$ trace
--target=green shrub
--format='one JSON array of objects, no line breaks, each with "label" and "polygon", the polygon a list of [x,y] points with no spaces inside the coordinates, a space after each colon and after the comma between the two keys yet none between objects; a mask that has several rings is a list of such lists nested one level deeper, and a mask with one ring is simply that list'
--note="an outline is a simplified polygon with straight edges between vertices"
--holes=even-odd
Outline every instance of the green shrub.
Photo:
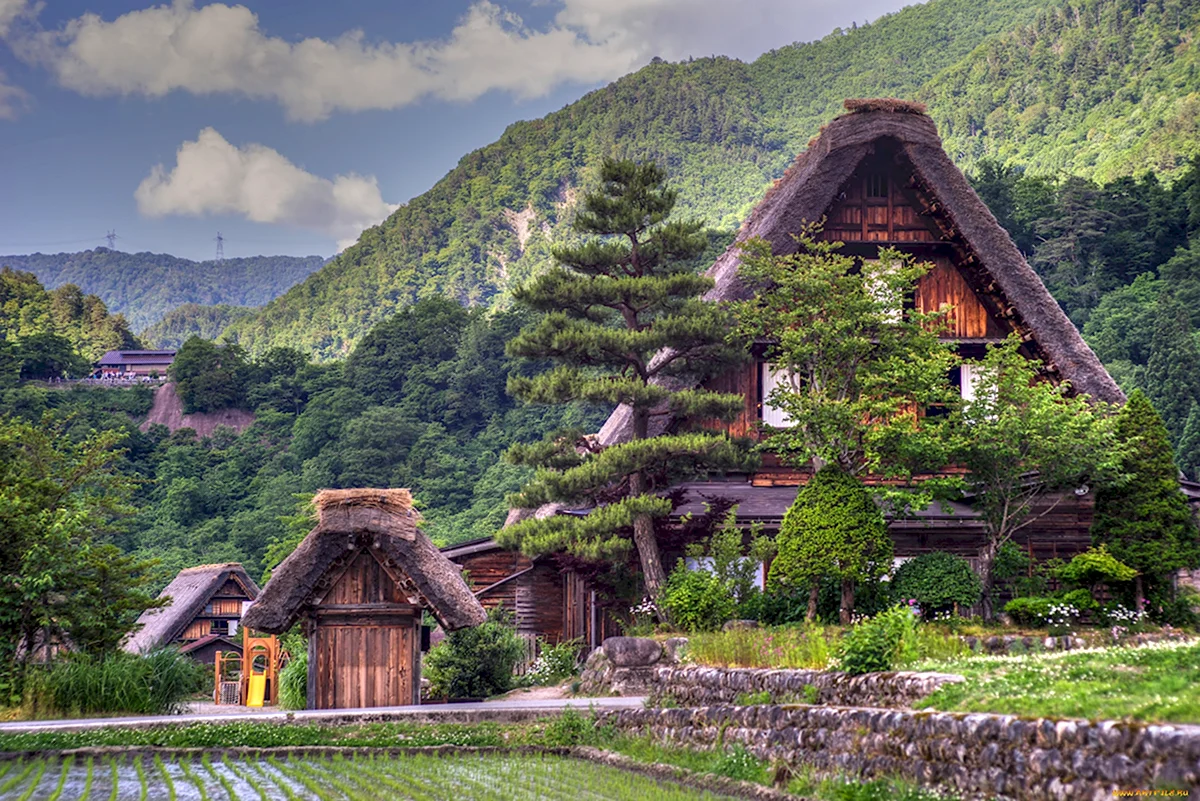
[{"label": "green shrub", "polygon": [[559,715],[551,719],[544,729],[542,736],[543,743],[549,747],[567,747],[585,745],[599,745],[602,740],[611,738],[613,732],[604,730],[597,726],[597,721],[593,718],[585,717],[574,709],[568,707]]},{"label": "green shrub", "polygon": [[733,616],[738,605],[730,588],[716,574],[703,570],[689,570],[681,559],[669,576],[663,592],[663,604],[674,624],[688,631],[713,631]]},{"label": "green shrub", "polygon": [[916,616],[905,606],[897,605],[854,627],[845,634],[842,641],[841,669],[852,675],[891,670],[900,665],[913,661],[917,658]]},{"label": "green shrub", "polygon": [[746,692],[740,693],[735,697],[734,704],[740,706],[770,705],[773,701],[771,693],[766,690],[756,692]]},{"label": "green shrub", "polygon": [[551,685],[577,674],[579,667],[579,655],[582,641],[578,638],[553,645],[541,641],[539,654],[532,667],[526,675],[531,683],[537,685]]},{"label": "green shrub", "polygon": [[291,710],[299,710],[307,708],[307,689],[308,657],[307,650],[299,650],[293,654],[288,662],[279,674],[279,704],[281,708]]},{"label": "green shrub", "polygon": [[764,774],[764,763],[746,750],[744,746],[738,743],[728,750],[717,759],[712,768],[713,773],[733,779],[743,781],[760,781]]},{"label": "green shrub", "polygon": [[509,623],[509,617],[501,606],[489,613],[488,620],[481,625],[452,632],[440,643],[429,651],[424,661],[425,675],[430,681],[430,696],[442,698],[484,698],[512,690],[514,667],[524,654],[525,646]]},{"label": "green shrub", "polygon": [[1089,549],[1075,556],[1068,564],[1057,571],[1057,577],[1076,586],[1090,588],[1100,584],[1111,584],[1132,581],[1137,575],[1137,571],[1121,562],[1109,553],[1105,545]]},{"label": "green shrub", "polygon": [[926,618],[930,618],[936,613],[957,606],[968,607],[979,601],[982,584],[965,558],[939,550],[907,561],[898,568],[891,582],[892,598],[899,603],[911,599],[916,600]]},{"label": "green shrub", "polygon": [[1010,616],[1015,623],[1022,625],[1040,625],[1049,615],[1052,606],[1056,603],[1054,599],[1043,597],[1024,597],[1011,600],[1004,607],[1004,612]]},{"label": "green shrub", "polygon": [[25,705],[30,717],[130,714],[153,715],[170,714],[184,711],[188,697],[202,689],[206,668],[173,648],[164,648],[141,655],[135,655],[120,651],[101,659],[75,655],[54,664],[48,669],[35,674],[26,689]]}]

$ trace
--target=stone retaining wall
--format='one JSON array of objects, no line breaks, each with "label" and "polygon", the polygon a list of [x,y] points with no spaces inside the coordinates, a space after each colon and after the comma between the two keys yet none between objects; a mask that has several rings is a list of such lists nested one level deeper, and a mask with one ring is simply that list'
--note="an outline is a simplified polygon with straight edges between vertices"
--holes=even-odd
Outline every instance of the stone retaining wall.
[{"label": "stone retaining wall", "polygon": [[1115,792],[1156,788],[1191,788],[1191,799],[1200,799],[1200,726],[1024,719],[1015,716],[810,706],[716,706],[690,709],[628,709],[604,713],[602,717],[631,734],[649,734],[661,741],[703,748],[739,743],[760,758],[831,775],[901,776],[922,784],[952,790],[970,799],[996,798],[1035,801],[1114,798]]},{"label": "stone retaining wall", "polygon": [[673,703],[677,706],[707,706],[734,703],[741,694],[768,692],[774,703],[801,703],[872,707],[910,707],[914,702],[931,694],[945,684],[965,681],[962,676],[938,673],[898,672],[875,673],[855,676],[833,671],[720,668],[697,666],[667,667],[656,668],[650,687],[651,703]]}]

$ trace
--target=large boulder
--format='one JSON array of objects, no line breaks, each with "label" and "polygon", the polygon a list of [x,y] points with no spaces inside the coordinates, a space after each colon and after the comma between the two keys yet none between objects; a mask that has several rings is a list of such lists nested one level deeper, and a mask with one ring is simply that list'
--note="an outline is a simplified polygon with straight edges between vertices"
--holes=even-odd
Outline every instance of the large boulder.
[{"label": "large boulder", "polygon": [[648,667],[657,663],[662,656],[663,652],[662,646],[654,639],[631,637],[612,637],[605,640],[601,647],[605,655],[616,668]]}]

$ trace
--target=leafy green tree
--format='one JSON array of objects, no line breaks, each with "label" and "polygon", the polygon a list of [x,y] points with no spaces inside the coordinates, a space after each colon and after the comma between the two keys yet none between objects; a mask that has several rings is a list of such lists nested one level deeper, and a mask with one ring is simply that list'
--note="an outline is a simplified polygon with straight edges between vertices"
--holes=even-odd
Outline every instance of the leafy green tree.
[{"label": "leafy green tree", "polygon": [[[895,498],[894,508],[925,507],[931,496],[946,489],[945,481],[930,480],[913,487],[907,480],[916,474],[946,465],[942,419],[918,417],[917,410],[953,400],[948,374],[957,357],[938,337],[943,315],[904,309],[904,301],[928,266],[913,264],[896,251],[882,251],[878,261],[862,263],[840,252],[840,244],[820,241],[809,230],[797,236],[797,252],[776,257],[764,241],[746,245],[739,276],[756,291],[754,298],[734,304],[738,332],[748,339],[767,340],[765,356],[778,377],[778,386],[763,400],[786,415],[787,426],[765,429],[760,447],[793,466],[818,472],[828,466],[837,470],[840,486],[858,482],[860,497],[871,497],[861,483],[865,475],[885,476],[910,485]],[[820,575],[836,575],[842,582],[842,618],[848,621],[854,609],[854,582],[875,577],[878,560],[870,549],[859,562],[850,558],[851,542],[824,535],[803,546],[804,559],[788,563],[787,574],[795,587],[801,582],[814,593]],[[817,535],[814,520],[791,529],[797,539]],[[810,597],[809,612],[815,614],[815,595]],[[829,529],[851,535],[849,526]]]},{"label": "leafy green tree", "polygon": [[252,376],[252,369],[244,350],[236,344],[219,345],[193,336],[179,349],[169,371],[186,413],[217,411],[221,409],[240,406],[245,403],[247,389]]},{"label": "leafy green tree", "polygon": [[1093,541],[1111,551],[1113,557],[1136,571],[1135,600],[1141,610],[1145,596],[1144,580],[1147,576],[1160,583],[1180,568],[1200,567],[1200,534],[1179,484],[1179,471],[1174,462],[1166,428],[1148,398],[1140,391],[1134,391],[1116,417],[1116,436],[1126,449],[1119,469],[1127,478],[1127,482],[1101,489],[1097,495],[1092,528]]},{"label": "leafy green tree", "polygon": [[1200,480],[1200,403],[1194,403],[1189,411],[1177,450],[1179,467],[1186,477],[1194,481]]},{"label": "leafy green tree", "polygon": [[[1075,585],[1089,592],[1094,602],[1100,585],[1107,585],[1111,588],[1116,584],[1128,582],[1137,578],[1139,574],[1137,570],[1119,560],[1109,552],[1106,544],[1101,544],[1073,557],[1070,562],[1056,571],[1056,577],[1070,585]],[[1137,599],[1137,607],[1140,611],[1142,605],[1142,597]]]},{"label": "leafy green tree", "polygon": [[1114,416],[1106,405],[1072,394],[1068,385],[1055,385],[1038,375],[1039,363],[1020,352],[1021,341],[1014,334],[1005,344],[991,347],[982,362],[974,399],[954,415],[957,433],[953,462],[967,469],[967,481],[988,536],[979,556],[985,618],[992,619],[996,560],[1000,548],[1017,534],[1057,508],[1064,494],[1088,484],[1102,486],[1117,476],[1122,452],[1115,434]]},{"label": "leafy green tree", "polygon": [[77,377],[87,373],[89,366],[75,351],[68,339],[52,332],[46,331],[25,336],[17,342],[17,355],[20,361],[20,375],[22,379],[36,379],[41,380],[65,377]]},{"label": "leafy green tree", "polygon": [[1186,311],[1178,301],[1165,292],[1158,300],[1156,325],[1153,333],[1144,384],[1149,399],[1162,418],[1173,444],[1180,440],[1192,404],[1200,402],[1200,349],[1196,345],[1191,324]]},{"label": "leafy green tree", "polygon": [[0,426],[0,556],[0,665],[4,665],[2,681],[9,696],[19,695],[28,666],[42,645],[68,642],[88,654],[103,655],[115,649],[140,612],[155,602],[147,591],[146,562],[122,555],[107,539],[117,519],[127,513],[132,483],[120,470],[122,432],[114,431],[94,432],[77,441],[66,435],[64,424],[46,418],[37,424],[2,416]]},{"label": "leafy green tree", "polygon": [[[578,401],[626,408],[629,424],[629,439],[607,447],[577,446],[578,436],[555,436],[536,446],[516,446],[508,453],[514,462],[542,468],[512,503],[519,508],[535,508],[550,503],[596,506],[584,517],[560,515],[523,521],[501,532],[501,542],[532,554],[564,550],[587,559],[615,558],[628,549],[630,528],[649,595],[658,606],[666,577],[654,532],[654,519],[671,513],[671,502],[655,493],[683,478],[739,464],[738,448],[724,434],[685,431],[689,421],[733,417],[745,400],[699,389],[672,392],[670,382],[685,376],[695,382],[715,373],[741,355],[726,343],[727,323],[720,308],[699,298],[714,282],[693,272],[687,263],[707,246],[700,223],[667,221],[678,196],[664,186],[665,172],[653,164],[607,161],[601,167],[602,188],[586,196],[574,223],[579,234],[601,237],[554,251],[560,265],[515,291],[515,299],[546,315],[509,344],[510,355],[557,361],[560,367],[532,378],[512,376],[508,390],[530,403],[554,404]],[[677,432],[656,436],[651,426],[656,409],[673,412]]]},{"label": "leafy green tree", "polygon": [[810,590],[807,619],[815,620],[820,579],[831,575],[842,582],[841,623],[849,624],[853,613],[855,584],[879,577],[890,569],[893,557],[893,546],[882,512],[860,480],[850,475],[837,464],[829,464],[822,468],[799,491],[796,500],[785,515],[777,538],[778,554],[772,562],[768,578],[771,584],[780,588],[802,587]]}]

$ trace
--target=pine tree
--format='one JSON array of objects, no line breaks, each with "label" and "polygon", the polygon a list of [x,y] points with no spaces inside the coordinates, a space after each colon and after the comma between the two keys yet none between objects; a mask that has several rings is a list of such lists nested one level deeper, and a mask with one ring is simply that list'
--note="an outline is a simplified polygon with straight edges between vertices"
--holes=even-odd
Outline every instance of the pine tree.
[{"label": "pine tree", "polygon": [[1200,403],[1193,403],[1188,415],[1179,444],[1176,450],[1178,465],[1187,478],[1195,481],[1200,474]]},{"label": "pine tree", "polygon": [[[638,553],[647,590],[662,615],[661,590],[666,578],[654,532],[654,519],[670,514],[672,503],[657,493],[675,482],[713,470],[737,466],[744,457],[724,433],[688,431],[690,421],[732,418],[745,401],[741,396],[691,389],[671,391],[682,379],[694,384],[730,365],[746,351],[726,343],[730,326],[721,308],[699,297],[713,286],[712,279],[695,274],[688,263],[706,248],[701,223],[668,221],[677,193],[664,187],[665,171],[655,165],[606,160],[600,169],[601,188],[585,197],[574,228],[589,239],[579,246],[555,249],[557,266],[514,292],[516,300],[546,315],[509,343],[509,355],[558,361],[558,368],[531,378],[515,377],[509,381],[509,392],[532,403],[555,404],[575,401],[621,406],[627,415],[628,437],[605,448],[576,432],[561,432],[536,445],[513,447],[508,460],[541,468],[510,504],[526,510],[553,503],[593,509],[586,515],[560,515],[522,521],[500,532],[499,542],[533,555],[563,550],[589,560],[617,559],[629,549],[630,535]],[[673,431],[658,432],[655,425],[665,411],[673,415]]]},{"label": "pine tree", "polygon": [[1200,352],[1193,337],[1192,327],[1186,310],[1173,296],[1163,293],[1157,302],[1157,323],[1154,330],[1145,378],[1145,384],[1150,401],[1161,416],[1173,445],[1180,441],[1187,418],[1193,404],[1200,402]]},{"label": "pine tree", "polygon": [[1115,558],[1137,570],[1136,591],[1139,609],[1144,598],[1144,577],[1162,579],[1179,568],[1200,566],[1200,542],[1196,526],[1181,490],[1166,427],[1151,403],[1141,391],[1135,391],[1117,416],[1116,435],[1127,449],[1120,471],[1130,477],[1125,483],[1102,489],[1097,495],[1092,530],[1093,542],[1107,546]]}]

